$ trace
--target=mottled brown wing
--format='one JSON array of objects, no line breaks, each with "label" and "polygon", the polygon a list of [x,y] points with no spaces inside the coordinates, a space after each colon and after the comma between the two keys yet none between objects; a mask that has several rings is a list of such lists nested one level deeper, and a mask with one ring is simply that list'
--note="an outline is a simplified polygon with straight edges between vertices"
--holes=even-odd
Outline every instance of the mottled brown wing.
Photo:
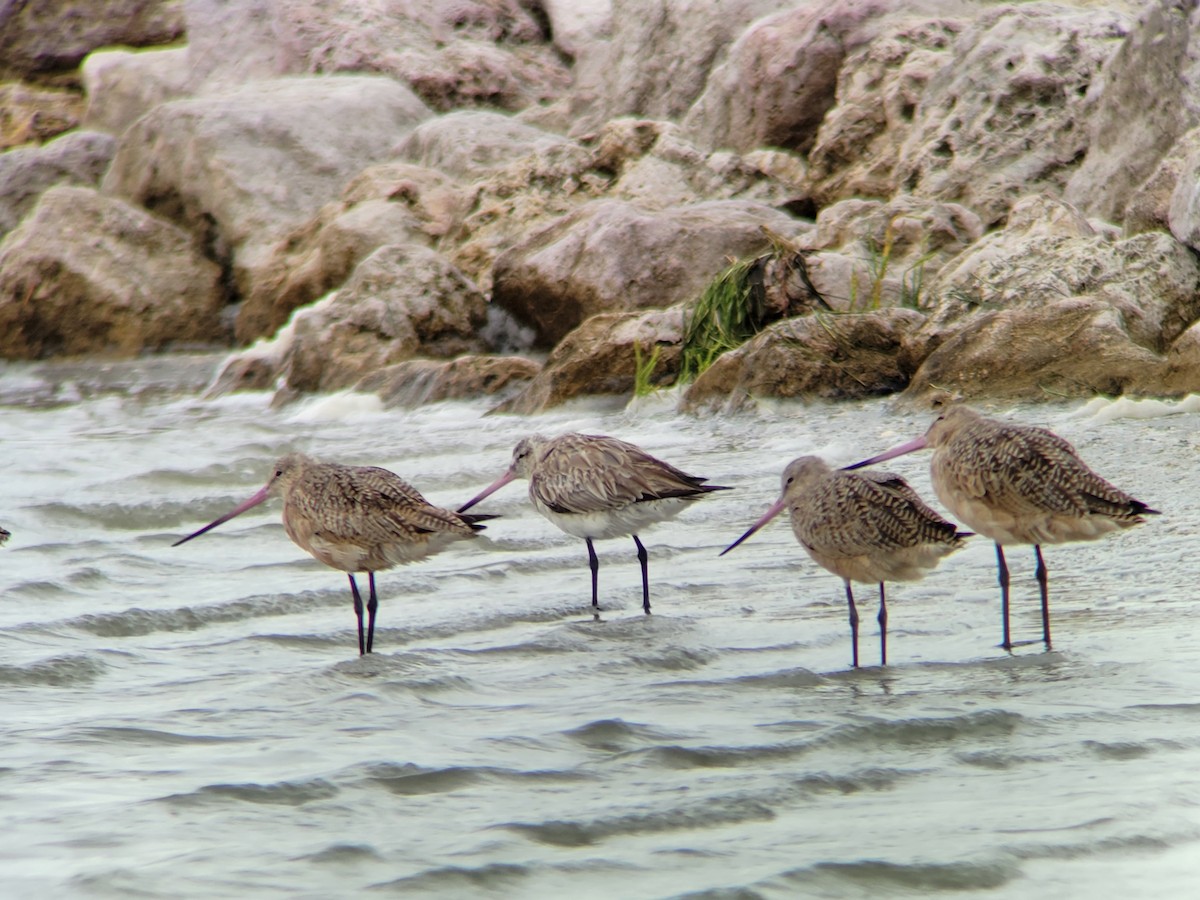
[{"label": "mottled brown wing", "polygon": [[928,506],[901,477],[885,473],[870,472],[862,473],[839,472],[828,479],[804,504],[809,513],[800,515],[801,541],[823,555],[853,557],[880,551],[893,551],[923,544],[955,543],[959,540],[957,527],[944,519]]},{"label": "mottled brown wing", "polygon": [[990,505],[1016,515],[1049,513],[1078,516],[1094,513],[1113,515],[1113,508],[1130,515],[1143,505],[1112,485],[1089,468],[1078,456],[1069,442],[1045,429],[985,422],[968,430],[956,439],[944,463],[961,489],[970,496],[987,501]]},{"label": "mottled brown wing", "polygon": [[706,492],[703,481],[651,456],[636,446],[615,438],[591,435],[569,434],[550,441],[544,446],[530,481],[530,496],[558,513],[584,513],[605,511],[644,501],[674,497],[695,496]]},{"label": "mottled brown wing", "polygon": [[422,532],[445,532],[469,534],[474,530],[458,514],[432,505],[409,483],[388,470],[374,467],[319,466],[289,496],[289,505],[311,522],[314,530],[330,540],[350,542],[375,542],[393,537],[410,538]]}]

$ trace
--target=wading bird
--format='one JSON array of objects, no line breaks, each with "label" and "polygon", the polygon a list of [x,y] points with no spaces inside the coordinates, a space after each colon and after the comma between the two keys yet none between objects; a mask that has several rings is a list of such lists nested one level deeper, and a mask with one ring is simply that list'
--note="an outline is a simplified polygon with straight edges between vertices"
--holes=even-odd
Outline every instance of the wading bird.
[{"label": "wading bird", "polygon": [[553,438],[530,436],[517,443],[509,469],[491,485],[458,509],[460,514],[516,478],[529,479],[529,495],[536,510],[564,532],[586,540],[592,580],[592,607],[598,609],[598,559],[592,541],[632,535],[641,567],[644,613],[650,613],[647,551],[638,536],[646,528],[672,518],[703,495],[728,488],[704,483],[705,478],[689,475],[631,444],[611,437],[570,433]]},{"label": "wading bird", "polygon": [[816,563],[844,580],[851,629],[853,666],[859,666],[858,642],[859,618],[850,582],[878,583],[880,599],[879,614],[881,665],[887,665],[887,614],[885,581],[918,580],[945,556],[961,547],[970,533],[961,532],[926,505],[902,477],[885,473],[854,473],[835,470],[817,456],[806,456],[793,460],[783,472],[781,498],[736,541],[722,552],[722,556],[739,545],[787,508],[795,536]]},{"label": "wading bird", "polygon": [[[372,652],[377,605],[375,573],[434,554],[453,541],[471,537],[485,527],[477,523],[495,516],[464,515],[431,505],[411,484],[386,469],[319,462],[296,452],[277,459],[271,478],[261,490],[225,515],[173,544],[178,547],[275,496],[283,496],[282,520],[287,533],[294,543],[324,564],[348,573],[357,623],[360,655]],[[364,641],[363,604],[354,573],[367,572],[369,580],[368,622]]]},{"label": "wading bird", "polygon": [[1048,576],[1040,545],[1096,539],[1109,532],[1143,523],[1142,516],[1159,512],[1120,490],[1090,469],[1067,441],[1045,429],[989,419],[965,405],[953,405],[939,415],[925,435],[847,468],[856,469],[929,447],[935,451],[931,463],[931,482],[941,503],[965,525],[995,541],[1002,598],[1003,637],[1001,647],[1012,650],[1009,619],[1009,574],[1003,549],[1004,545],[1033,544],[1037,561],[1036,576],[1040,589],[1044,645],[1051,649]]}]

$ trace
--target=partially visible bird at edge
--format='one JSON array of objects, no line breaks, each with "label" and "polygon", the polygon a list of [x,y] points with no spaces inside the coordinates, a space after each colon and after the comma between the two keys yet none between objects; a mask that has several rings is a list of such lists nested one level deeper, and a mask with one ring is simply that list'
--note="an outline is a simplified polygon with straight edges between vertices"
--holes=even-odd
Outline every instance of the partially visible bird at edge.
[{"label": "partially visible bird at edge", "polygon": [[672,518],[704,495],[730,488],[705,483],[708,479],[688,474],[630,443],[607,436],[568,433],[552,438],[534,435],[521,440],[514,449],[511,465],[500,478],[458,509],[462,513],[517,478],[529,480],[529,496],[536,510],[562,531],[585,540],[588,552],[592,586],[592,608],[598,616],[598,560],[593,541],[632,535],[641,567],[644,613],[651,614],[647,551],[639,536],[646,528]]},{"label": "partially visible bird at edge", "polygon": [[[464,515],[432,505],[407,481],[386,469],[321,462],[296,452],[277,459],[270,479],[263,488],[228,513],[172,545],[177,546],[199,536],[277,495],[283,498],[282,524],[292,541],[322,563],[348,573],[357,623],[360,656],[372,652],[378,601],[374,573],[435,554],[454,541],[473,537],[485,527],[478,523],[496,517],[488,515]],[[363,602],[354,573],[368,573],[367,625],[364,637]]]},{"label": "partially visible bird at edge", "polygon": [[945,408],[924,435],[847,468],[856,469],[932,447],[931,480],[940,502],[965,525],[995,541],[1002,606],[1002,648],[1011,650],[1009,575],[1003,546],[1028,543],[1034,545],[1042,615],[1042,640],[1047,650],[1052,649],[1049,605],[1048,576],[1040,545],[1096,539],[1110,532],[1144,523],[1144,515],[1156,515],[1160,512],[1120,490],[1089,468],[1067,441],[1047,429],[988,418],[968,406],[957,404]]},{"label": "partially visible bird at edge", "polygon": [[844,581],[852,640],[852,666],[859,667],[859,615],[850,582],[879,583],[880,662],[887,665],[887,611],[885,581],[919,580],[945,556],[962,547],[969,534],[931,510],[901,476],[885,473],[854,473],[835,470],[817,456],[803,456],[792,461],[783,472],[781,497],[739,538],[720,554],[733,550],[785,509],[789,511],[794,535],[815,562]]}]

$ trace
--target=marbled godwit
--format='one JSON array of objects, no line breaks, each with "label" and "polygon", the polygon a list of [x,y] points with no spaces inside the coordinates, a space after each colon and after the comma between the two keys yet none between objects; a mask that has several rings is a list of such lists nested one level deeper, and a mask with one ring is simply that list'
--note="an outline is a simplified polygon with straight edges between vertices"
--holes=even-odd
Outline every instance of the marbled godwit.
[{"label": "marbled godwit", "polygon": [[462,513],[516,478],[529,479],[529,494],[535,508],[561,530],[586,541],[592,580],[592,607],[598,609],[598,559],[592,542],[597,539],[633,536],[641,566],[644,613],[650,614],[647,552],[638,534],[650,526],[674,517],[691,503],[710,492],[730,489],[705,483],[705,478],[689,475],[631,444],[611,437],[570,433],[553,438],[538,436],[526,437],[515,446],[511,466],[499,479],[457,510]]},{"label": "marbled godwit", "polygon": [[901,477],[886,473],[855,474],[834,470],[817,456],[803,456],[791,462],[782,473],[782,497],[736,541],[723,551],[721,556],[738,546],[783,510],[788,508],[794,533],[811,558],[821,566],[844,580],[852,638],[852,666],[859,666],[858,643],[859,618],[850,582],[879,583],[880,605],[878,616],[882,666],[887,664],[887,632],[886,581],[919,579],[946,555],[961,547],[966,534],[931,510]]},{"label": "marbled godwit", "polygon": [[[271,479],[260,491],[225,515],[175,543],[175,547],[218,526],[278,494],[283,496],[283,525],[294,543],[324,564],[348,573],[357,621],[360,654],[372,652],[377,605],[375,572],[421,559],[439,551],[454,540],[470,537],[485,527],[476,523],[495,516],[462,515],[431,505],[405,480],[385,469],[319,462],[296,452],[277,459]],[[368,624],[364,643],[363,602],[353,573],[366,571],[369,577]]]},{"label": "marbled godwit", "polygon": [[928,447],[935,449],[930,468],[933,487],[940,500],[962,523],[995,541],[1002,598],[1003,648],[1012,650],[1009,620],[1009,574],[1002,546],[1033,543],[1037,562],[1036,575],[1040,590],[1044,644],[1051,649],[1047,572],[1040,545],[1099,538],[1110,531],[1143,523],[1142,515],[1159,513],[1120,490],[1089,469],[1068,442],[1046,429],[1003,422],[985,417],[969,407],[954,404],[938,416],[925,435],[847,468],[855,469]]}]

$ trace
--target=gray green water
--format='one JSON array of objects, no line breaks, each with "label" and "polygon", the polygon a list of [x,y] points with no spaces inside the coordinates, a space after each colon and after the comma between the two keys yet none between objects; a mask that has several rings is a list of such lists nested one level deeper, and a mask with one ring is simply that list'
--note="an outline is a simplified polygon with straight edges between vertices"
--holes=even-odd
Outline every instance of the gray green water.
[{"label": "gray green water", "polygon": [[[1165,514],[1145,526],[1093,543],[1048,549],[1057,649],[1001,652],[993,548],[978,538],[925,581],[891,590],[891,666],[851,671],[842,584],[807,560],[782,518],[727,557],[716,555],[774,500],[783,464],[805,452],[845,463],[923,431],[926,420],[874,403],[840,406],[775,405],[732,419],[676,417],[666,399],[629,408],[577,407],[535,419],[484,417],[481,403],[384,412],[369,398],[339,396],[273,411],[265,394],[198,401],[211,360],[102,367],[9,367],[0,374],[0,520],[14,535],[0,553],[0,873],[4,896],[329,897],[369,890],[418,897],[959,897],[1191,897],[1200,878],[1200,486],[1200,408],[1098,403],[999,410],[1063,433],[1096,468]],[[617,435],[736,490],[712,497],[647,534],[655,615],[643,617],[632,541],[600,543],[602,618],[591,620],[585,548],[535,515],[518,483],[490,499],[490,537],[379,577],[382,600],[375,655],[358,659],[345,577],[310,560],[283,535],[277,501],[178,549],[169,544],[253,493],[284,450],[393,468],[442,505],[459,504],[503,471],[515,440],[531,431],[585,430]],[[1011,551],[1017,637],[1039,634],[1032,551]],[[872,592],[864,589],[863,661],[877,660]],[[925,456],[890,464],[930,497]]]}]

